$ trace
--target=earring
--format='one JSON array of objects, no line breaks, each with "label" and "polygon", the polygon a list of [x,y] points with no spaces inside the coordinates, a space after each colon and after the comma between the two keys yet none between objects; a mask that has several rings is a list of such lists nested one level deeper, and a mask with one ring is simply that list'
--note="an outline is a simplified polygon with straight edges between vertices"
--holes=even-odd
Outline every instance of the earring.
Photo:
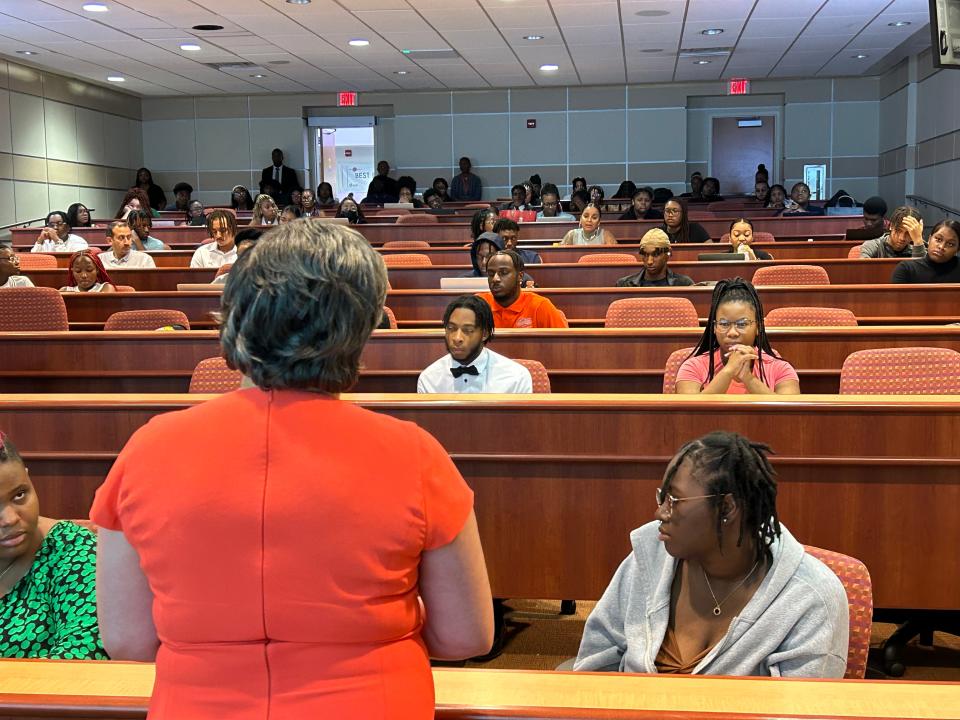
[{"label": "earring", "polygon": [[725,516],[722,520],[723,523],[727,523],[728,522],[728,518],[726,517]]}]

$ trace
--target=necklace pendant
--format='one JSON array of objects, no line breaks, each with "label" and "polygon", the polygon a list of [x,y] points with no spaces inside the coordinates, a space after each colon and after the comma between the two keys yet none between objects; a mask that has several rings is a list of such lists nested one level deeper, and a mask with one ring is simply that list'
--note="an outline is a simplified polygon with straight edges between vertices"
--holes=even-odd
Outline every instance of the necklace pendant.
[{"label": "necklace pendant", "polygon": [[719,606],[715,606],[712,612],[716,616],[720,616],[722,612],[720,607]]}]

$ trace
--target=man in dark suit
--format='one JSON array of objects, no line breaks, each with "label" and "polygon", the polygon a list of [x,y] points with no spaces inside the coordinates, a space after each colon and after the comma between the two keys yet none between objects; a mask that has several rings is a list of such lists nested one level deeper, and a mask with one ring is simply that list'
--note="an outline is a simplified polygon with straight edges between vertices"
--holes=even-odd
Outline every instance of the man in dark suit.
[{"label": "man in dark suit", "polygon": [[289,198],[292,191],[301,187],[294,169],[283,165],[284,158],[283,153],[278,147],[272,150],[272,165],[263,169],[260,184],[261,192],[271,182],[279,189],[279,193],[285,198]]}]

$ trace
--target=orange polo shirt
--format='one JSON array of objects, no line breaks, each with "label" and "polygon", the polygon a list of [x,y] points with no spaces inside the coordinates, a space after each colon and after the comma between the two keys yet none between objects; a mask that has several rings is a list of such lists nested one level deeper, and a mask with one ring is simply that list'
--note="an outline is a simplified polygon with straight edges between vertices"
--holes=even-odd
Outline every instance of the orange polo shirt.
[{"label": "orange polo shirt", "polygon": [[488,303],[492,310],[496,328],[567,328],[568,324],[565,316],[562,311],[555,307],[550,300],[533,292],[522,291],[519,297],[512,305],[505,307],[498,304],[490,292],[481,293],[477,294]]}]

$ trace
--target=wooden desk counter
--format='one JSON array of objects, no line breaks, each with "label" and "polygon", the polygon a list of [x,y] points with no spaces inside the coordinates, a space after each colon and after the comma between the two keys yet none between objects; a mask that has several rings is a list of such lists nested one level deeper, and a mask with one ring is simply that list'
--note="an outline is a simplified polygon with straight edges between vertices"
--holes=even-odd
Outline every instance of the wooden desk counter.
[{"label": "wooden desk counter", "polygon": [[[814,306],[847,308],[868,324],[889,324],[902,319],[922,318],[925,323],[953,323],[960,314],[956,300],[957,288],[952,285],[828,285],[824,286],[782,286],[760,288],[760,295],[766,311],[777,307]],[[181,309],[192,323],[210,323],[210,313],[219,309],[221,290],[213,289],[208,292],[146,292],[97,294],[89,293],[64,293],[70,323],[103,323],[112,314],[119,311],[158,308]],[[608,307],[614,300],[631,297],[684,297],[692,301],[701,317],[707,317],[713,288],[701,287],[663,288],[537,288],[537,292],[550,298],[573,323],[601,324]],[[405,323],[438,323],[447,304],[463,293],[458,291],[426,290],[393,290],[388,293],[387,302],[399,321]]]},{"label": "wooden desk counter", "polygon": [[[502,597],[597,599],[628,550],[628,531],[653,519],[653,495],[668,461],[683,442],[721,427],[769,444],[778,453],[771,459],[780,476],[780,518],[801,541],[861,558],[872,572],[876,607],[958,609],[960,575],[941,571],[953,566],[960,528],[954,517],[960,498],[960,397],[714,396],[612,395],[491,396],[344,395],[344,399],[422,426],[442,443],[476,492],[476,508],[494,593]],[[0,397],[0,427],[8,428],[29,466],[45,513],[57,517],[84,517],[95,490],[131,433],[157,414],[191,406],[209,398],[201,395],[7,395]]]},{"label": "wooden desk counter", "polygon": [[[511,718],[554,720],[580,718],[639,720],[691,718],[839,718],[888,720],[955,718],[960,711],[960,686],[953,683],[924,682],[700,677],[435,668],[433,672],[438,720],[487,720]],[[97,719],[106,718],[145,718],[154,680],[154,664],[121,662],[1,660],[0,665],[0,718],[47,717]]]}]

